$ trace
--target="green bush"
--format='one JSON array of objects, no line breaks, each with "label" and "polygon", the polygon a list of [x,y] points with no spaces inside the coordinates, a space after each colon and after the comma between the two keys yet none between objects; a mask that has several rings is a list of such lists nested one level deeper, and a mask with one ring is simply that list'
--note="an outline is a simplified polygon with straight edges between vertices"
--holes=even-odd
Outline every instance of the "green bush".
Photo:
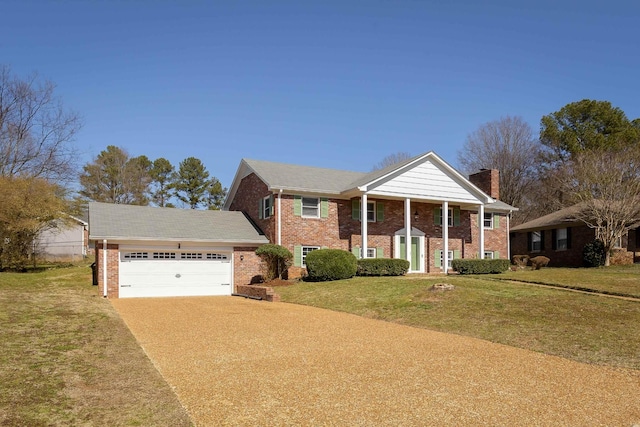
[{"label": "green bush", "polygon": [[604,245],[602,241],[597,239],[592,242],[585,245],[583,251],[583,258],[585,266],[590,267],[599,267],[604,265],[606,256],[605,251]]},{"label": "green bush", "polygon": [[510,261],[506,259],[456,259],[452,261],[452,268],[461,274],[485,274],[502,273],[510,269]]},{"label": "green bush", "polygon": [[357,276],[396,276],[405,275],[408,271],[410,265],[409,261],[401,259],[379,258],[371,258],[367,259],[359,259],[357,262]]},{"label": "green bush", "polygon": [[265,263],[266,269],[264,276],[264,280],[268,282],[276,278],[281,278],[285,274],[292,263],[293,256],[291,252],[283,246],[272,244],[266,244],[259,247],[255,252]]},{"label": "green bush", "polygon": [[311,252],[306,256],[305,261],[308,274],[308,279],[314,281],[326,281],[346,279],[355,276],[357,269],[357,258],[350,252],[338,249],[319,249]]}]

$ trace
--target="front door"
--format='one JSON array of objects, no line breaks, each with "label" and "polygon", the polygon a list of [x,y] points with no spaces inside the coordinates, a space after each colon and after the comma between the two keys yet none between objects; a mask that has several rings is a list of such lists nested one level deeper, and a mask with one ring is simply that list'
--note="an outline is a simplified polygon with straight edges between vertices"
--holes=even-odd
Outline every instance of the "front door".
[{"label": "front door", "polygon": [[[411,250],[410,271],[416,271],[420,269],[420,263],[419,265],[420,255],[420,246],[419,244],[420,238],[416,236],[411,236]],[[405,236],[400,236],[400,252],[402,259],[406,259],[406,241]]]}]

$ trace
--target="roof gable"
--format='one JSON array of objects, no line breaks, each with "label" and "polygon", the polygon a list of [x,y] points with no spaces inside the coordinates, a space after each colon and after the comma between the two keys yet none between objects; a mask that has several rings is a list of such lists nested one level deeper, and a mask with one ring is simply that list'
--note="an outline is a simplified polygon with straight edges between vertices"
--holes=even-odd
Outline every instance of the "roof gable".
[{"label": "roof gable", "polygon": [[243,243],[268,243],[267,238],[257,230],[241,212],[192,210],[172,208],[164,208],[92,202],[89,205],[89,231],[91,240],[111,239],[124,240],[148,240],[189,241]]}]

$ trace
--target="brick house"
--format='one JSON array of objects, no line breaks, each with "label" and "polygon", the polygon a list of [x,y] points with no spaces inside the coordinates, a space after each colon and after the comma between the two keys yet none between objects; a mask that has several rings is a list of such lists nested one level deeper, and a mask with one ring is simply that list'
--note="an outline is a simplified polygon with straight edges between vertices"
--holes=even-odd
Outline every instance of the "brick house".
[{"label": "brick house", "polygon": [[[510,237],[512,253],[516,255],[528,255],[532,257],[540,255],[548,257],[550,261],[549,266],[560,267],[583,267],[583,252],[585,245],[595,240],[595,229],[589,227],[583,222],[575,218],[580,206],[574,205],[519,225],[512,227]],[[611,259],[611,264],[629,264],[640,261],[640,234],[635,228],[621,238],[613,252]]]},{"label": "brick house", "polygon": [[498,170],[483,170],[467,179],[433,152],[429,152],[387,168],[369,173],[355,172],[244,159],[240,163],[223,208],[230,211],[241,211],[264,232],[269,241],[287,247],[294,255],[294,265],[289,272],[290,278],[303,274],[306,255],[313,250],[326,247],[351,251],[358,257],[385,257],[409,259],[411,273],[449,272],[452,258],[509,258],[509,216],[516,208],[499,201]]}]

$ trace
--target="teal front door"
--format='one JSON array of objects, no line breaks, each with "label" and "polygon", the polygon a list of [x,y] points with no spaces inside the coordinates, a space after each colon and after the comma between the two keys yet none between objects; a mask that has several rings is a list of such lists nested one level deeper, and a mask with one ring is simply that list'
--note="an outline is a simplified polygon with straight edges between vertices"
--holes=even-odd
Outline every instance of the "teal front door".
[{"label": "teal front door", "polygon": [[[420,270],[419,262],[420,256],[419,237],[415,237],[411,236],[411,250],[410,271],[416,271]],[[400,252],[402,259],[407,259],[406,254],[406,241],[405,236],[400,236]]]}]

